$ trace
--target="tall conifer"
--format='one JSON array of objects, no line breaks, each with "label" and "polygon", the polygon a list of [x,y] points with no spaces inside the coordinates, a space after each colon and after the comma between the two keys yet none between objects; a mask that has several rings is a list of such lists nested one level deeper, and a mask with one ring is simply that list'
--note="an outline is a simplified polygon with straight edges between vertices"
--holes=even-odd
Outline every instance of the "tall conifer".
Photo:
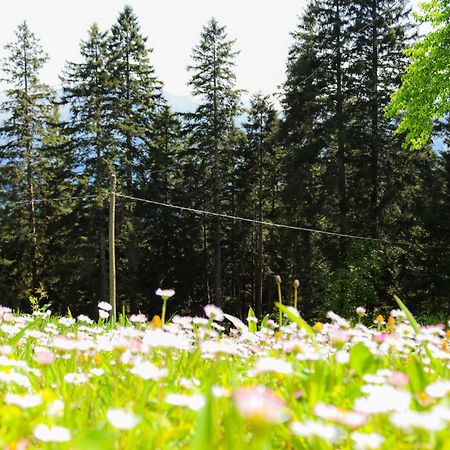
[{"label": "tall conifer", "polygon": [[[93,24],[89,30],[87,39],[80,42],[80,52],[82,59],[81,63],[68,62],[62,78],[64,93],[64,102],[68,104],[70,115],[65,129],[70,139],[70,145],[78,168],[77,175],[81,193],[92,194],[104,194],[108,188],[109,176],[109,170],[116,158],[112,150],[110,134],[112,128],[109,118],[107,106],[108,84],[108,74],[106,70],[107,56],[107,33],[99,30],[97,24]],[[92,219],[83,216],[79,219],[89,228],[82,231],[88,243],[92,245],[95,256],[88,268],[89,272],[93,267],[96,274],[92,274],[92,281],[96,280],[99,287],[96,297],[100,300],[106,300],[108,291],[107,280],[107,226],[106,222],[107,214],[104,203],[104,198],[99,198],[94,202],[95,210],[91,212]],[[85,211],[80,202],[78,210]]]},{"label": "tall conifer", "polygon": [[35,199],[45,197],[43,175],[49,168],[43,149],[43,140],[53,112],[52,104],[55,94],[48,86],[40,81],[39,73],[48,59],[37,38],[31,31],[25,21],[17,27],[14,41],[6,45],[7,56],[3,63],[3,77],[7,84],[6,99],[2,105],[2,111],[7,115],[0,130],[3,143],[0,150],[1,168],[2,198],[12,201],[24,201],[23,206],[9,209],[11,216],[2,218],[3,223],[15,235],[8,237],[8,231],[2,231],[4,239],[11,239],[14,243],[11,247],[12,252],[6,269],[12,273],[16,271],[17,279],[10,284],[17,286],[22,297],[26,291],[31,292],[38,288],[41,279],[39,271],[42,262],[40,208]]},{"label": "tall conifer", "polygon": [[[235,138],[236,127],[235,122],[239,109],[239,99],[240,93],[236,86],[236,77],[234,71],[236,53],[233,49],[234,41],[228,39],[225,27],[219,25],[216,19],[212,18],[202,30],[200,41],[194,48],[192,54],[193,63],[188,68],[192,74],[190,82],[194,96],[198,97],[200,104],[193,115],[191,121],[193,141],[199,152],[198,157],[202,162],[210,189],[211,194],[206,200],[206,205],[211,206],[214,211],[222,213],[225,202],[223,191],[225,187],[224,181],[232,167],[232,160],[231,143]],[[212,243],[214,258],[213,268],[214,274],[214,299],[217,305],[221,306],[223,297],[222,274],[222,242],[221,223],[217,218],[213,224],[213,232]]]}]

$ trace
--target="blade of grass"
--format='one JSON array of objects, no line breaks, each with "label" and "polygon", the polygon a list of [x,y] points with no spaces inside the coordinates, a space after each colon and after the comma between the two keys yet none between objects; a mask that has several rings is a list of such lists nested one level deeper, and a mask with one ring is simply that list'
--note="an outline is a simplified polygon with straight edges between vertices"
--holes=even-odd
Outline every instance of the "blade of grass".
[{"label": "blade of grass", "polygon": [[16,345],[19,341],[25,334],[27,330],[32,329],[36,324],[38,320],[38,318],[36,318],[36,319],[23,328],[11,338],[7,341],[7,344],[12,347]]},{"label": "blade of grass", "polygon": [[410,324],[416,333],[420,333],[420,326],[412,314],[406,306],[400,299],[397,295],[394,294],[394,298],[397,303],[399,307],[405,314]]},{"label": "blade of grass", "polygon": [[304,329],[307,333],[307,334],[311,336],[314,334],[313,331],[312,327],[301,317],[284,305],[280,303],[275,303],[275,306],[291,321],[295,323],[300,328]]},{"label": "blade of grass", "polygon": [[242,321],[236,317],[228,314],[224,314],[224,317],[228,319],[236,328],[236,329],[244,331],[248,331],[248,327]]},{"label": "blade of grass", "polygon": [[[256,321],[249,320],[248,327],[250,333],[256,333],[257,329],[257,326]],[[248,313],[248,318],[252,319],[256,319],[256,316],[254,312],[253,308],[250,307]]]},{"label": "blade of grass", "polygon": [[[420,326],[416,320],[413,315],[406,306],[400,299],[397,295],[394,294],[394,298],[399,307],[405,314],[407,319],[411,326],[414,330],[416,334],[420,334]],[[430,350],[427,343],[425,341],[423,344],[428,357],[429,357],[430,361],[433,365],[436,370],[438,366],[437,362]]]}]

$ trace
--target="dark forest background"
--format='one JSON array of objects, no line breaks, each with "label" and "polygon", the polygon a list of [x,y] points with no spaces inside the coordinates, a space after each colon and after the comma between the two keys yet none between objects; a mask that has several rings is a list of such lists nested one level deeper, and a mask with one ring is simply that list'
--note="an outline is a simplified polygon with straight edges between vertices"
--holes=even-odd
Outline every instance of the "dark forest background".
[{"label": "dark forest background", "polygon": [[109,31],[92,24],[80,46],[81,63],[68,63],[61,77],[62,92],[56,92],[40,81],[39,73],[49,57],[25,22],[18,26],[15,41],[8,44],[1,77],[8,83],[0,113],[0,303],[27,311],[30,296],[45,291],[54,311],[95,314],[98,301],[108,300],[108,196],[111,171],[116,172],[119,194],[247,218],[379,239],[372,241],[339,237],[207,216],[117,197],[117,282],[119,311],[157,313],[161,306],[154,293],[157,287],[176,289],[176,296],[168,303],[168,313],[195,314],[206,303],[218,304],[231,314],[243,315],[251,305],[259,316],[272,310],[276,295],[275,274],[281,275],[284,298],[289,303],[294,278],[300,281],[300,311],[307,318],[320,318],[329,309],[347,316],[359,304],[380,312],[394,305],[391,295],[398,294],[416,314],[440,317],[450,314],[450,153],[447,145],[450,135],[447,123],[436,123],[436,133],[443,142],[438,151],[431,146],[412,152],[402,146],[402,136],[395,133],[397,121],[385,119],[384,110],[408,62],[402,50],[413,43],[417,33],[411,21],[409,3],[403,0],[310,0],[293,33],[284,84],[275,95],[254,94],[245,109],[233,67],[239,44],[228,37],[225,26],[212,19],[202,28],[198,43],[193,43],[190,86],[198,106],[193,113],[173,113],[151,62],[151,46],[140,30],[138,16],[127,6]]}]

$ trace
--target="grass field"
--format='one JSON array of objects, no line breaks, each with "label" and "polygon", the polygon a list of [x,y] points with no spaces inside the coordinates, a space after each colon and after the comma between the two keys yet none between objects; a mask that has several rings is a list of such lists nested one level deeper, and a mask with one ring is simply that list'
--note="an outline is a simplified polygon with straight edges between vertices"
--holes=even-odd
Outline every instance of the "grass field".
[{"label": "grass field", "polygon": [[392,311],[389,317],[368,318],[363,307],[348,321],[330,312],[324,322],[308,326],[293,308],[280,307],[283,314],[281,328],[277,314],[258,323],[251,313],[246,324],[212,306],[205,307],[205,317],[173,317],[166,325],[157,317],[150,321],[142,314],[124,318],[114,327],[107,320],[109,304],[100,304],[101,318],[95,322],[87,317],[53,317],[42,309],[31,315],[16,314],[0,306],[0,447],[6,449],[62,448],[73,449],[247,449],[450,449],[450,332],[447,324],[420,328],[405,308]]}]

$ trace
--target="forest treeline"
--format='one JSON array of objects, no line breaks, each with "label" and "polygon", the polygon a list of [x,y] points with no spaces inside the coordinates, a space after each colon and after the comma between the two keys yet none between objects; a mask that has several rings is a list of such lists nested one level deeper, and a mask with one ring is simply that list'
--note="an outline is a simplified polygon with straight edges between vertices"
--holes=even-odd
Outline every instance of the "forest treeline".
[{"label": "forest treeline", "polygon": [[445,144],[438,153],[430,146],[411,151],[402,147],[402,135],[394,134],[398,121],[386,118],[384,112],[408,62],[403,52],[417,37],[406,0],[309,0],[292,36],[284,83],[278,96],[280,109],[273,95],[253,94],[249,107],[244,109],[234,70],[238,44],[227,35],[226,27],[211,18],[193,45],[189,85],[198,105],[194,113],[174,113],[164,98],[160,81],[152,65],[150,46],[131,7],[125,7],[109,31],[93,24],[80,44],[80,62],[68,62],[61,76],[62,92],[56,92],[40,80],[39,74],[49,57],[25,21],[18,26],[14,41],[6,45],[7,55],[1,70],[8,87],[1,105],[0,172],[0,304],[26,309],[29,295],[45,291],[55,312],[95,313],[97,302],[108,299],[108,196],[111,172],[116,173],[119,194],[252,219],[380,239],[369,241],[280,228],[197,214],[117,197],[116,247],[118,311],[156,313],[160,307],[154,289],[173,287],[177,294],[168,303],[168,313],[194,314],[206,303],[214,303],[237,315],[243,315],[251,305],[259,315],[272,311],[276,294],[275,275],[279,273],[286,302],[291,296],[293,279],[300,280],[300,310],[306,318],[322,317],[328,308],[347,315],[358,304],[381,311],[392,306],[392,294],[399,294],[416,313],[449,314],[450,158],[446,143],[450,136],[445,122],[435,125]]}]

